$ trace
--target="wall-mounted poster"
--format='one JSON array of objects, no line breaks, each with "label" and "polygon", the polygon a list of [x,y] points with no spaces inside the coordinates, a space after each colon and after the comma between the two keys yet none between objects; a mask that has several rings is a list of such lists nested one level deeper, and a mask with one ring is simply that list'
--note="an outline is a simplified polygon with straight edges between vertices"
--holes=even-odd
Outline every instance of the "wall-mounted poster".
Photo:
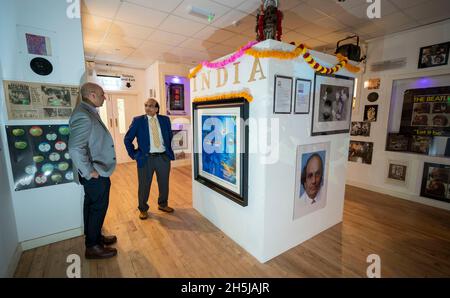
[{"label": "wall-mounted poster", "polygon": [[438,87],[415,89],[409,89],[404,92],[404,96],[400,128],[400,132],[405,134],[414,135],[443,136],[450,136],[450,86],[441,86],[443,87]]},{"label": "wall-mounted poster", "polygon": [[439,66],[448,64],[448,58],[450,45],[450,41],[445,43],[437,44],[420,48],[420,53],[419,57],[418,68],[425,68]]},{"label": "wall-mounted poster", "polygon": [[186,130],[172,130],[173,134],[172,144],[172,148],[173,150],[177,150],[188,149],[188,134]]},{"label": "wall-mounted poster", "polygon": [[169,83],[168,88],[168,93],[169,109],[171,112],[176,111],[181,112],[185,112],[185,99],[184,84],[181,84]]},{"label": "wall-mounted poster", "polygon": [[367,164],[371,164],[372,162],[373,146],[373,142],[363,142],[350,140],[349,149],[348,161],[357,162]]},{"label": "wall-mounted poster", "polygon": [[330,147],[330,142],[321,143],[306,145],[301,145],[297,147],[296,167],[296,174],[293,218],[294,220],[325,207],[327,199],[327,188]]},{"label": "wall-mounted poster", "polygon": [[274,99],[273,112],[276,114],[290,114],[292,109],[291,105],[292,101],[292,88],[293,78],[279,75],[275,75],[274,86]]},{"label": "wall-mounted poster", "polygon": [[3,81],[9,120],[24,119],[68,119],[70,116],[79,96],[79,88],[76,86],[71,86],[48,84],[31,83],[12,81]]},{"label": "wall-mounted poster", "polygon": [[74,178],[72,163],[67,147],[70,131],[68,125],[36,125],[34,126],[6,126],[11,165],[15,187],[16,191],[73,182]]},{"label": "wall-mounted poster", "polygon": [[378,109],[378,105],[366,105],[364,109],[364,121],[373,122],[377,121]]},{"label": "wall-mounted poster", "polygon": [[421,190],[420,195],[424,197],[430,198],[446,202],[450,202],[450,192],[449,188],[450,182],[450,165],[439,164],[431,163],[424,163],[424,167],[422,179]]},{"label": "wall-mounted poster", "polygon": [[408,165],[409,167],[408,161],[388,160],[387,165],[387,167],[386,182],[394,184],[403,185],[405,185],[407,181]]},{"label": "wall-mounted poster", "polygon": [[328,134],[348,133],[350,129],[351,112],[351,108],[353,96],[354,84],[354,79],[352,78],[335,75],[325,75],[316,73],[315,78],[315,82],[313,106],[312,126],[311,133],[312,136]]},{"label": "wall-mounted poster", "polygon": [[370,132],[371,124],[370,122],[352,122],[351,125],[350,135],[353,136],[370,136]]},{"label": "wall-mounted poster", "polygon": [[295,81],[296,86],[295,90],[294,109],[294,113],[297,114],[308,114],[309,112],[310,103],[311,89],[311,82],[310,80],[300,79],[297,78]]},{"label": "wall-mounted poster", "polygon": [[409,136],[395,133],[390,133],[388,136],[386,146],[386,150],[389,151],[408,151],[409,149],[409,141],[410,137]]},{"label": "wall-mounted poster", "polygon": [[241,99],[194,103],[193,105],[194,113],[194,179],[219,193],[243,206],[247,206],[248,172],[248,127],[241,124],[248,119],[249,108],[248,103],[244,98]]}]

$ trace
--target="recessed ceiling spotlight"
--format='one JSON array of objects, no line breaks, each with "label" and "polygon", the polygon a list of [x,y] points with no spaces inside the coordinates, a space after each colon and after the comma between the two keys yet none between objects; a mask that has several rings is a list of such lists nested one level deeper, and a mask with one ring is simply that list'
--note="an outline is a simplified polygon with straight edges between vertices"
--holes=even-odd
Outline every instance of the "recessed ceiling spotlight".
[{"label": "recessed ceiling spotlight", "polygon": [[187,9],[188,9],[188,13],[195,16],[203,18],[208,20],[209,24],[210,23],[214,20],[215,15],[216,14],[212,12],[205,9],[193,6],[188,6]]}]

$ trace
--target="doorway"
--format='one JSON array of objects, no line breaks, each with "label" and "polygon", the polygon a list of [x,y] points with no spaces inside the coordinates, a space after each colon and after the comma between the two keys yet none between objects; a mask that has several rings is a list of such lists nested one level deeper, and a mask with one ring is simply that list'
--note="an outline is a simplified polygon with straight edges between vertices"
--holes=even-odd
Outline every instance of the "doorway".
[{"label": "doorway", "polygon": [[124,137],[134,117],[139,115],[139,107],[137,95],[117,93],[105,93],[106,99],[104,105],[99,109],[99,113],[102,120],[108,128],[115,144],[117,163],[121,163],[132,162],[132,159],[128,155],[124,143]]}]

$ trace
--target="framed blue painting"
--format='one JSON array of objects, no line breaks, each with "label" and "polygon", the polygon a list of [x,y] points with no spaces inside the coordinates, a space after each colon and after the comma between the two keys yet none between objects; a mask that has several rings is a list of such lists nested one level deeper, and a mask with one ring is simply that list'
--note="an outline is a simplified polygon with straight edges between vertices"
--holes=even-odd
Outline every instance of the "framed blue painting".
[{"label": "framed blue painting", "polygon": [[248,172],[248,126],[244,125],[248,117],[249,108],[247,102],[244,98],[220,101],[193,103],[194,119],[194,176],[195,180],[214,190],[228,198],[243,206],[247,206],[248,202],[247,196]]}]

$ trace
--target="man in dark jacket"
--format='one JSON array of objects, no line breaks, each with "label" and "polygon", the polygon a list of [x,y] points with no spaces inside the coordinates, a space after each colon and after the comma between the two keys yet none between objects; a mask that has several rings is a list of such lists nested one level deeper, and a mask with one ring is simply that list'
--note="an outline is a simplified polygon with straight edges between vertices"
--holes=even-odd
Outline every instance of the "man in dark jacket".
[{"label": "man in dark jacket", "polygon": [[[170,117],[159,115],[159,104],[155,99],[151,98],[145,102],[145,115],[135,117],[124,139],[125,146],[130,157],[137,162],[139,186],[138,193],[140,217],[143,220],[148,218],[148,200],[153,174],[156,173],[159,191],[158,205],[158,209],[170,213],[175,210],[168,206],[169,183],[170,169],[170,162],[175,159],[171,144],[173,136],[171,126]],[[137,138],[138,148],[136,149],[133,144],[134,138]]]}]

